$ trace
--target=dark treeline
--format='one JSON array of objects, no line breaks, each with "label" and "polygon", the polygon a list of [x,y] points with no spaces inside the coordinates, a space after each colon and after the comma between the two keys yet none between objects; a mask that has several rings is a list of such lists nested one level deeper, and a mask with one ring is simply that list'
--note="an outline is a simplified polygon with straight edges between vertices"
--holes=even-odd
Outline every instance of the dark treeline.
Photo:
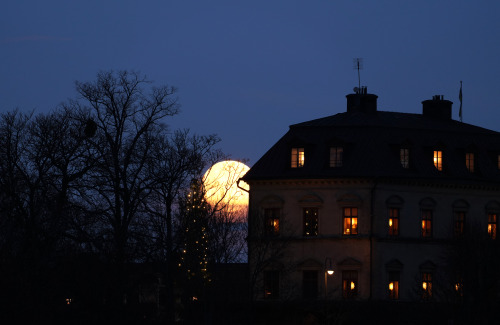
[{"label": "dark treeline", "polygon": [[204,169],[225,157],[215,147],[220,140],[216,135],[200,136],[185,130],[173,130],[167,126],[168,118],[179,113],[179,106],[174,87],[153,87],[146,78],[136,72],[100,72],[94,82],[76,83],[77,97],[47,114],[26,113],[16,110],[2,114],[0,118],[0,304],[2,308],[0,318],[18,323],[33,323],[66,321],[65,317],[73,317],[82,323],[93,322],[135,321],[129,314],[132,296],[129,269],[132,264],[150,265],[161,274],[165,285],[163,305],[164,322],[174,322],[174,297],[180,248],[186,240],[176,228],[182,226],[181,217],[187,214],[178,208],[192,189],[193,180],[200,180]]}]

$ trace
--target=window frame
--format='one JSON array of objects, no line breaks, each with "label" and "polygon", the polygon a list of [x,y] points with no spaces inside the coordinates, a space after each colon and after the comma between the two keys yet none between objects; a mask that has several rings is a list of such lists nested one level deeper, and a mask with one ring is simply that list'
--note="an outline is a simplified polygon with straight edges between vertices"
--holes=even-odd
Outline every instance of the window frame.
[{"label": "window frame", "polygon": [[498,214],[495,212],[488,212],[487,217],[487,232],[490,239],[495,240],[497,239],[498,221]]},{"label": "window frame", "polygon": [[330,146],[329,167],[332,168],[336,168],[343,167],[344,153],[344,147],[342,146]]},{"label": "window frame", "polygon": [[457,238],[461,238],[464,236],[465,232],[466,216],[466,212],[464,211],[457,211],[457,210],[453,212],[454,216],[454,237]]},{"label": "window frame", "polygon": [[277,270],[265,270],[263,273],[263,289],[264,299],[269,300],[274,300],[280,298],[280,272]]},{"label": "window frame", "polygon": [[400,289],[399,291],[400,281],[400,271],[389,271],[388,274],[388,296],[390,300],[399,300],[399,295]]},{"label": "window frame", "polygon": [[342,297],[345,299],[353,299],[357,297],[358,293],[358,284],[359,286],[358,277],[358,271],[354,270],[343,270],[342,273]]},{"label": "window frame", "polygon": [[[398,207],[388,207],[388,235],[391,237],[398,237],[400,232],[399,228],[400,222],[400,217],[401,209]],[[398,212],[395,215],[394,212]]]},{"label": "window frame", "polygon": [[273,207],[269,208],[264,208],[264,220],[265,234],[268,236],[274,237],[279,236],[280,232],[280,230],[281,208]]},{"label": "window frame", "polygon": [[[302,225],[303,223],[303,236],[306,237],[317,237],[319,233],[319,208],[317,207],[303,207],[302,210],[303,220]],[[312,222],[312,225],[309,224]]]},{"label": "window frame", "polygon": [[[342,217],[343,225],[343,235],[346,236],[355,236],[359,234],[359,228],[358,224],[359,218],[359,211],[358,207],[352,206],[347,206],[342,208],[342,213],[343,219]],[[349,211],[348,215],[345,211]],[[355,214],[352,213],[355,212]]]},{"label": "window frame", "polygon": [[465,153],[465,162],[467,170],[471,173],[474,173],[475,171],[475,153],[470,151],[469,151]]},{"label": "window frame", "polygon": [[443,171],[443,152],[444,151],[437,149],[433,151],[433,159],[434,167],[439,171]]},{"label": "window frame", "polygon": [[424,238],[432,238],[433,236],[433,211],[432,209],[422,208],[421,211],[421,237]]},{"label": "window frame", "polygon": [[422,284],[421,288],[422,292],[422,298],[423,300],[427,300],[432,299],[433,295],[432,289],[433,283],[433,273],[424,271],[421,273],[422,277]]},{"label": "window frame", "polygon": [[302,145],[302,147],[292,147],[291,150],[291,165],[290,165],[292,169],[301,168],[303,168],[305,164],[305,149]]},{"label": "window frame", "polygon": [[400,162],[402,167],[406,169],[409,169],[410,167],[410,148],[406,147],[401,147],[400,150]]}]

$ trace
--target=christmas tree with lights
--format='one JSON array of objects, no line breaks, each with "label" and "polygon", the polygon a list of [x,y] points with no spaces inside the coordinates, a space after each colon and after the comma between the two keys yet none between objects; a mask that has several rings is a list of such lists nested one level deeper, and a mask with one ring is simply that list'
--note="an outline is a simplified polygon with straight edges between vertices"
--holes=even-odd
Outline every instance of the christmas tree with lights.
[{"label": "christmas tree with lights", "polygon": [[193,180],[188,192],[179,203],[179,228],[178,233],[180,252],[179,264],[180,278],[185,282],[183,286],[186,292],[193,300],[198,299],[203,292],[202,288],[210,282],[210,278],[208,270],[209,258],[208,220],[209,212],[209,206],[205,199],[205,192],[202,183],[196,180]]}]

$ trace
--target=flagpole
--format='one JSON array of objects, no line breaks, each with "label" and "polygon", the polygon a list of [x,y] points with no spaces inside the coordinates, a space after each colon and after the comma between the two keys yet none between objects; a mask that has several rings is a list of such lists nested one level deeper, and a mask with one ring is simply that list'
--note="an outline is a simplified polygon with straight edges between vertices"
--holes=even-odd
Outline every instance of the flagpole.
[{"label": "flagpole", "polygon": [[459,97],[460,105],[459,114],[460,122],[462,122],[462,81],[460,81],[460,86]]}]

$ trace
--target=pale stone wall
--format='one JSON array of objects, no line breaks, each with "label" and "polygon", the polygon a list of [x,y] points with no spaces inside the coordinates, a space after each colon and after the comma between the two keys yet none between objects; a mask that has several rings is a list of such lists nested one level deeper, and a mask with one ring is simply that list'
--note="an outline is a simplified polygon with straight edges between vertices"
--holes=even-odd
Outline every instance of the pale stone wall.
[{"label": "pale stone wall", "polygon": [[[286,278],[287,299],[301,298],[302,270],[318,270],[318,298],[323,298],[327,292],[329,299],[340,299],[342,295],[342,270],[354,269],[358,271],[358,299],[370,299],[380,300],[388,300],[388,264],[396,260],[402,264],[400,271],[400,301],[420,300],[421,271],[422,265],[430,262],[435,268],[436,275],[446,269],[446,258],[454,229],[454,206],[459,200],[466,203],[466,227],[475,224],[486,232],[487,222],[487,204],[500,199],[500,191],[481,189],[427,184],[421,185],[387,184],[365,181],[293,180],[288,181],[251,182],[250,208],[254,213],[265,206],[266,198],[277,197],[282,213],[280,235],[291,239],[286,249],[286,261],[282,261],[288,271]],[[400,233],[398,237],[393,239],[388,237],[388,201],[391,197],[401,199]],[[304,238],[302,208],[307,206],[317,206],[319,211],[318,236]],[[433,234],[431,239],[421,238],[421,201],[429,197],[435,204],[433,208]],[[356,206],[358,210],[358,236],[346,236],[342,234],[343,229],[342,210],[343,206]],[[327,258],[332,260],[335,274],[328,277],[328,288],[325,292],[324,265]],[[359,262],[359,265],[340,265],[349,260]],[[433,283],[436,291],[439,283]],[[373,236],[370,236],[373,221]]]}]

